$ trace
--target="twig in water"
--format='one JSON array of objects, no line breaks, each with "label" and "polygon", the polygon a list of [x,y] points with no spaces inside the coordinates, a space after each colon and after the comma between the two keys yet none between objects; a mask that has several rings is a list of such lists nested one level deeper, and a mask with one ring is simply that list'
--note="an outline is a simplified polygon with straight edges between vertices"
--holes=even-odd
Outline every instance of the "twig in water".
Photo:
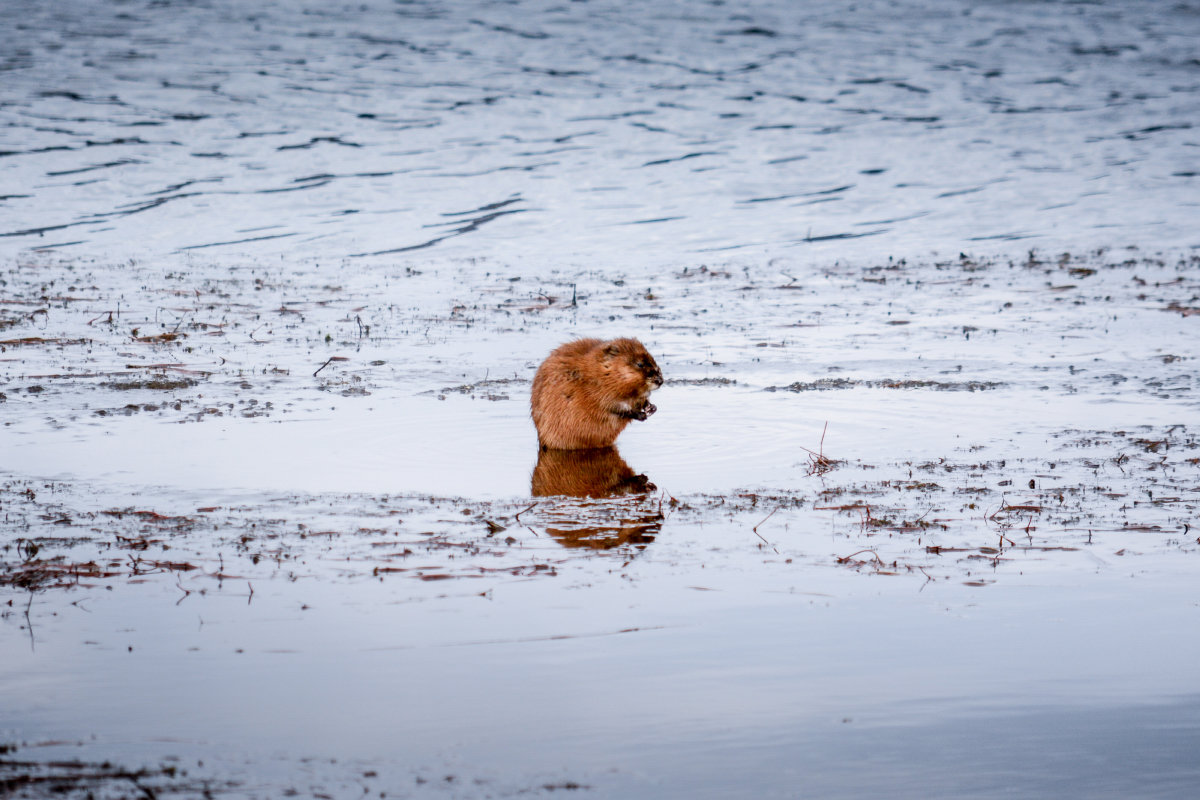
[{"label": "twig in water", "polygon": [[752,529],[756,534],[758,527],[765,523],[772,516],[779,510],[779,506],[771,512],[761,521]]},{"label": "twig in water", "polygon": [[29,599],[24,614],[27,629],[29,633],[31,641],[31,651],[36,651],[36,642],[34,634],[34,630],[31,619],[30,613],[34,592],[32,587],[29,592]]},{"label": "twig in water", "polygon": [[759,534],[757,529],[779,510],[779,506],[771,512],[757,525],[752,528],[752,531],[765,543],[772,548],[776,554],[780,554],[778,550],[772,543],[767,540],[760,534]]},{"label": "twig in water", "polygon": [[345,357],[332,356],[317,369],[313,374],[314,377],[327,366],[331,363],[337,361],[339,362],[348,361],[349,359]]},{"label": "twig in water", "polygon": [[520,515],[526,512],[531,510],[537,506],[537,502],[534,502],[527,507],[518,512],[514,516],[514,520],[518,522]]},{"label": "twig in water", "polygon": [[844,557],[839,557],[835,556],[837,563],[841,564],[846,563],[858,555],[864,553],[870,553],[875,559],[877,564],[882,565],[884,562],[873,549],[863,549]]}]

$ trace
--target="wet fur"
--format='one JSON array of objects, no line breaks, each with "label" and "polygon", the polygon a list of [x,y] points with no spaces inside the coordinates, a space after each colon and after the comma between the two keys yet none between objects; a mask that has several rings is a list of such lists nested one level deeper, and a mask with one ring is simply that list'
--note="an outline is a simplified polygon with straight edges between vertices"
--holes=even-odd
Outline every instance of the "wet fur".
[{"label": "wet fur", "polygon": [[648,401],[649,393],[662,385],[662,375],[655,361],[637,339],[621,338],[608,341],[584,339],[567,343],[554,350],[539,368],[534,378],[531,395],[531,411],[541,448],[571,450],[610,447],[631,420],[646,420],[657,408]]},{"label": "wet fur", "polygon": [[636,474],[614,447],[586,450],[541,449],[532,477],[531,492],[533,497],[560,496],[603,498],[651,492],[656,488],[644,474]]}]

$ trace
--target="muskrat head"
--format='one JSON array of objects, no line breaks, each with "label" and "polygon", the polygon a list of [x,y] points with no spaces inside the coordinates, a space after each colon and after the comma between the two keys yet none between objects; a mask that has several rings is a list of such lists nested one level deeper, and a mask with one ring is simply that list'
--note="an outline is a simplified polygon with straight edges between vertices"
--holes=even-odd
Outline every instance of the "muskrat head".
[{"label": "muskrat head", "polygon": [[638,340],[629,338],[620,338],[605,343],[602,350],[602,358],[607,376],[621,396],[631,400],[644,401],[650,392],[662,386],[663,382],[662,374],[655,360]]}]

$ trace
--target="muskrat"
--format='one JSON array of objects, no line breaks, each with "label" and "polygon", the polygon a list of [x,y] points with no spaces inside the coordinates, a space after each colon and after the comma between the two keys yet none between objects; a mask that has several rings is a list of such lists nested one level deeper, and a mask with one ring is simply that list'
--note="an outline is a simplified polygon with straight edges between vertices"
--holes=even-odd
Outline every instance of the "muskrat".
[{"label": "muskrat", "polygon": [[532,415],[541,448],[570,450],[610,447],[630,421],[646,419],[658,409],[648,401],[649,394],[663,384],[662,375],[654,359],[637,339],[622,338],[606,341],[589,338],[566,343],[554,350],[540,366],[533,381],[531,396]]}]

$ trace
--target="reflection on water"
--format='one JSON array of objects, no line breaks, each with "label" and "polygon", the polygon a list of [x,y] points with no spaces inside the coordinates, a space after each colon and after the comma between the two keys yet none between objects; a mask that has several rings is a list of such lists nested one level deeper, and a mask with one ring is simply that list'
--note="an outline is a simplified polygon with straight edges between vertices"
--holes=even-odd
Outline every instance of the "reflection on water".
[{"label": "reflection on water", "polygon": [[559,495],[578,497],[604,498],[633,494],[643,494],[655,491],[656,487],[643,475],[634,473],[615,447],[581,450],[541,450],[532,476],[531,494],[536,497]]},{"label": "reflection on water", "polygon": [[625,503],[595,503],[564,500],[543,510],[553,519],[545,531],[565,546],[605,550],[628,544],[643,548],[661,531],[663,516],[659,504],[648,496],[657,489],[645,475],[635,473],[614,447],[583,450],[541,450],[531,479],[531,494],[536,497],[586,498],[590,499],[627,498]]},{"label": "reflection on water", "polygon": [[650,512],[642,515],[635,515],[619,519],[609,519],[610,524],[584,524],[577,527],[549,527],[545,530],[565,547],[604,550],[612,549],[625,545],[633,545],[639,550],[650,544],[661,531],[663,515],[659,512]]}]

